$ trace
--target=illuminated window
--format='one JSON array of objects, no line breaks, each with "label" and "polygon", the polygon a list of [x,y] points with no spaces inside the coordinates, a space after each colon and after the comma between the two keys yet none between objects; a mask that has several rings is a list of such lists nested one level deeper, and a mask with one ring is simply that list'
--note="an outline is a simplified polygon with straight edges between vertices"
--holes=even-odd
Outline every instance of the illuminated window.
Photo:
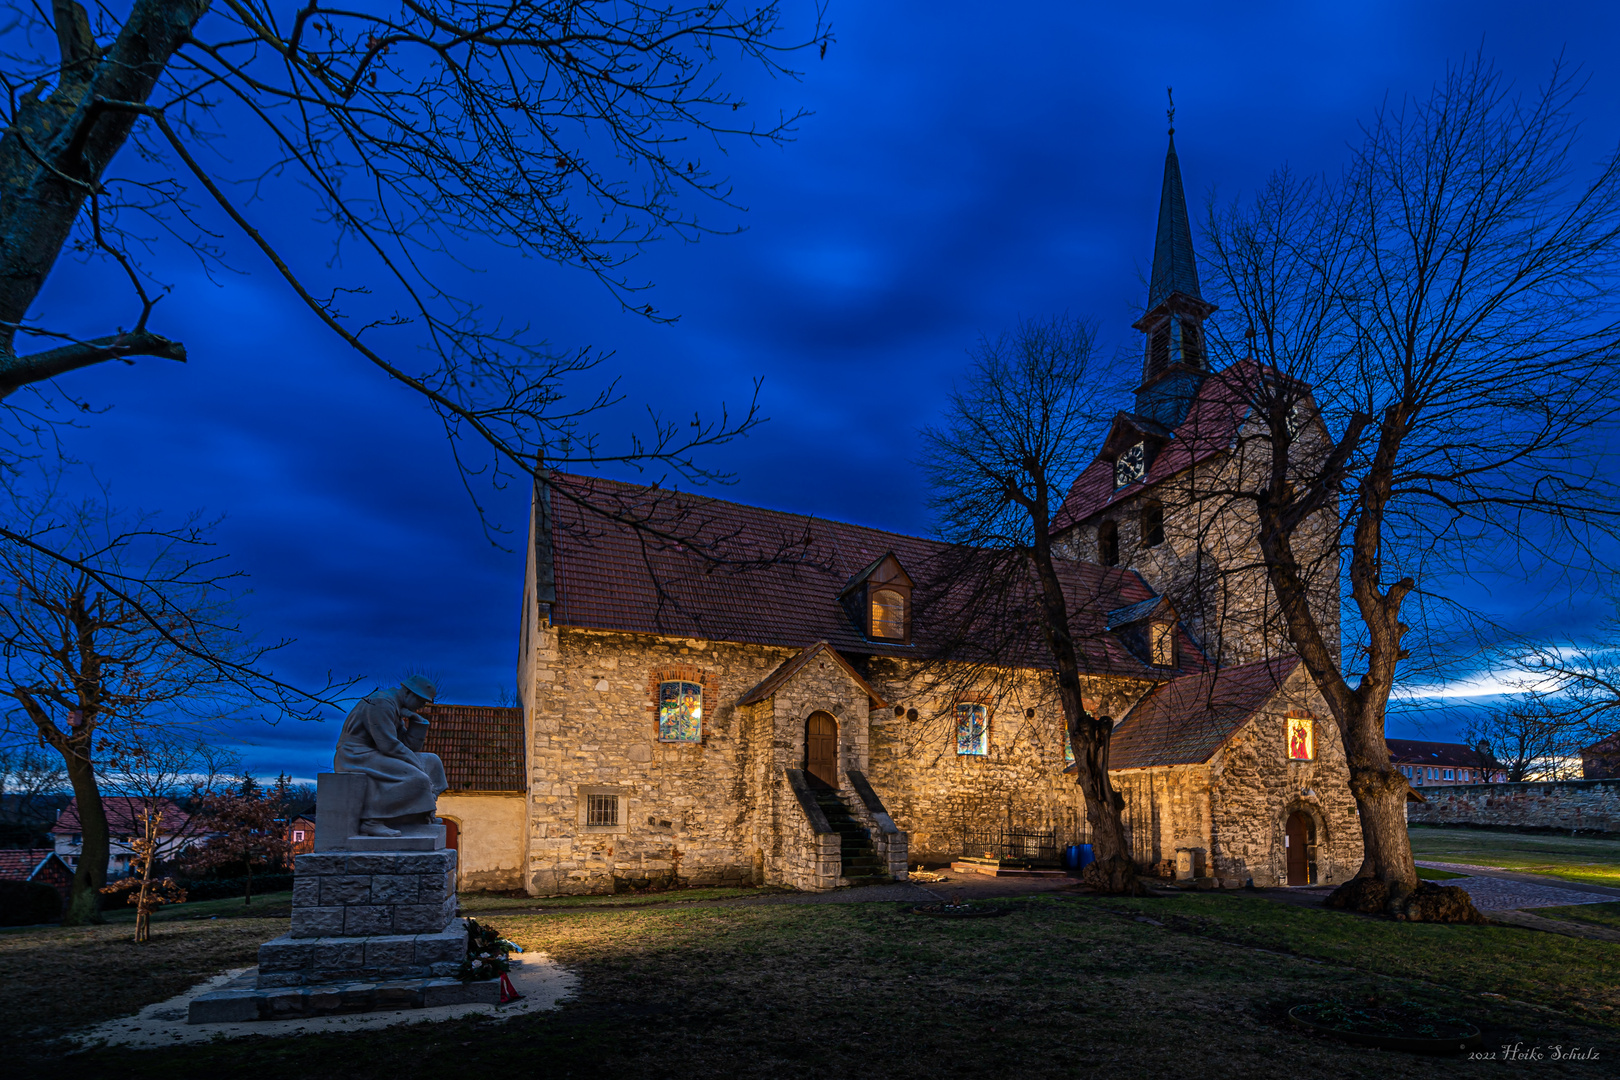
[{"label": "illuminated window", "polygon": [[305,838],[305,832],[302,830],[294,830],[292,838],[294,842],[302,842]]},{"label": "illuminated window", "polygon": [[1291,760],[1314,760],[1314,723],[1311,717],[1289,716],[1288,721],[1288,755]]},{"label": "illuminated window", "polygon": [[1063,747],[1065,767],[1073,765],[1075,761],[1072,743],[1066,736]]},{"label": "illuminated window", "polygon": [[901,593],[890,589],[880,589],[871,594],[871,637],[893,640],[904,640],[906,636],[905,629],[905,598]]},{"label": "illuminated window", "polygon": [[957,754],[962,755],[983,756],[988,754],[988,707],[982,704],[960,703],[956,707],[957,729]]},{"label": "illuminated window", "polygon": [[702,742],[702,688],[699,684],[685,681],[665,681],[659,685],[658,737],[661,742]]},{"label": "illuminated window", "polygon": [[1152,623],[1149,627],[1150,646],[1152,663],[1158,666],[1174,666],[1176,657],[1175,626],[1169,623]]}]

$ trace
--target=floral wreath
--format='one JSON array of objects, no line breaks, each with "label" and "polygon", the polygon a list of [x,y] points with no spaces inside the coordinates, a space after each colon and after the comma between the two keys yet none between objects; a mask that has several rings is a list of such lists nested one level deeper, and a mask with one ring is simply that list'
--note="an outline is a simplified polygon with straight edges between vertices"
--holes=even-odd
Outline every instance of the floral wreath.
[{"label": "floral wreath", "polygon": [[473,981],[491,979],[506,975],[511,969],[510,953],[523,951],[522,947],[509,940],[502,938],[497,930],[491,927],[478,924],[473,918],[467,918],[466,925],[468,933],[467,952],[455,976],[462,981]]}]

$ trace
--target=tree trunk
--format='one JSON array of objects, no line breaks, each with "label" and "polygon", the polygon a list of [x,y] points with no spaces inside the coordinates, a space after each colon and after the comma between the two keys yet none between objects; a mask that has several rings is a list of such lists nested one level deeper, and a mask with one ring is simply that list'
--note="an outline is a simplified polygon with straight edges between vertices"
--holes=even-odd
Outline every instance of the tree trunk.
[{"label": "tree trunk", "polygon": [[246,890],[244,904],[251,905],[252,887],[252,862],[251,857],[246,862]]},{"label": "tree trunk", "polygon": [[68,906],[63,919],[64,926],[104,922],[100,907],[100,890],[106,883],[106,874],[110,853],[109,828],[102,799],[89,757],[87,740],[82,747],[70,746],[65,759],[79,817],[81,836],[81,849],[73,879]]}]

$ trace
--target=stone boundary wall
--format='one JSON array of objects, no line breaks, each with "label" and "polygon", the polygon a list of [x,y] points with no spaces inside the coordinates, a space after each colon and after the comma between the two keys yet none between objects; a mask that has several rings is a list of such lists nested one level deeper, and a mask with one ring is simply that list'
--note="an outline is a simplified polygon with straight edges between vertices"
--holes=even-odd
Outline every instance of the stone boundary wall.
[{"label": "stone boundary wall", "polygon": [[1620,833],[1620,779],[1463,785],[1418,789],[1427,803],[1408,803],[1408,823],[1416,825],[1471,825],[1611,832]]}]

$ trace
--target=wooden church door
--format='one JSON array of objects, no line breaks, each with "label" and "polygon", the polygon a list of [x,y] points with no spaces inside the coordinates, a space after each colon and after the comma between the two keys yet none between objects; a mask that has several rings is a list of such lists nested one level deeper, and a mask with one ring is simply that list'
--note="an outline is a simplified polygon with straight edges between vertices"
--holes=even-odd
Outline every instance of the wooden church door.
[{"label": "wooden church door", "polygon": [[1289,816],[1285,830],[1287,850],[1287,886],[1309,885],[1308,861],[1309,823],[1307,816],[1302,812],[1296,811]]},{"label": "wooden church door", "polygon": [[806,770],[813,778],[830,787],[837,788],[837,721],[826,712],[815,712],[808,718],[806,728]]}]

